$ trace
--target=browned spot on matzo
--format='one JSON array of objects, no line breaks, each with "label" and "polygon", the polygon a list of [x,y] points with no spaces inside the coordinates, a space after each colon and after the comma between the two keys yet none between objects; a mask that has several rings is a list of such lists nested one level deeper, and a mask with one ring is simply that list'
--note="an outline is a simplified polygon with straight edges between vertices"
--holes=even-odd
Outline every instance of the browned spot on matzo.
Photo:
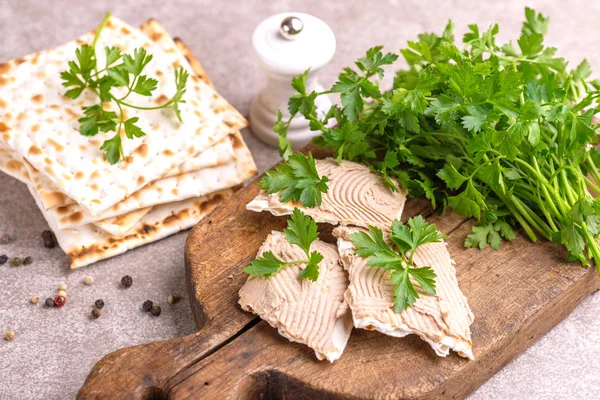
[{"label": "browned spot on matzo", "polygon": [[0,123],[0,132],[6,132],[10,130],[10,128],[5,124],[1,122]]},{"label": "browned spot on matzo", "polygon": [[148,155],[148,145],[144,143],[136,148],[134,151],[135,154],[139,154],[140,156],[145,157]]},{"label": "browned spot on matzo", "polygon": [[70,222],[75,223],[76,223],[82,220],[84,216],[83,217],[83,213],[78,211],[68,216],[67,218]]},{"label": "browned spot on matzo", "polygon": [[14,159],[11,159],[7,161],[5,165],[7,169],[14,171],[17,171],[21,169],[22,165],[22,163]]},{"label": "browned spot on matzo", "polygon": [[230,136],[234,149],[239,149],[245,146],[245,145],[241,137],[242,136],[234,135],[230,135]]},{"label": "browned spot on matzo", "polygon": [[35,103],[41,103],[43,101],[44,97],[42,94],[37,94],[33,96],[32,96],[31,100]]},{"label": "browned spot on matzo", "polygon": [[11,66],[9,62],[5,62],[7,63],[0,63],[0,74],[3,74],[9,72],[11,68]]},{"label": "browned spot on matzo", "polygon": [[73,109],[66,107],[65,110],[68,115],[73,119],[78,119],[80,118],[80,114],[76,113]]},{"label": "browned spot on matzo", "polygon": [[172,151],[173,150],[168,149],[165,149],[163,152],[163,154],[167,156],[172,156],[176,154]]},{"label": "browned spot on matzo", "polygon": [[54,148],[57,152],[61,152],[64,150],[64,146],[63,146],[51,138],[48,139],[48,144]]},{"label": "browned spot on matzo", "polygon": [[167,102],[169,99],[166,95],[162,94],[155,99],[155,101],[156,103],[160,105],[161,105]]},{"label": "browned spot on matzo", "polygon": [[8,104],[4,99],[0,98],[0,106],[1,108],[5,108],[9,105]]},{"label": "browned spot on matzo", "polygon": [[31,127],[33,128],[31,128],[33,132],[36,132],[40,130],[40,125],[38,124],[36,124]]},{"label": "browned spot on matzo", "polygon": [[29,148],[28,153],[31,155],[41,155],[42,153],[42,149],[36,145],[33,145]]}]

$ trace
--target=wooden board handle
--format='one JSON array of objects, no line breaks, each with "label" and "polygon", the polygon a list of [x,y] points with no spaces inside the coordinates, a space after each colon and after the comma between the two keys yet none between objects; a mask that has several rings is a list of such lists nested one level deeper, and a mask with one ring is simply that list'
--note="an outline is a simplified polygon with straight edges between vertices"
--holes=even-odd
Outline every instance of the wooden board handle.
[{"label": "wooden board handle", "polygon": [[202,330],[194,334],[166,341],[152,343],[121,349],[107,355],[100,360],[93,368],[77,395],[77,399],[123,399],[127,398],[146,399],[155,399],[166,398],[169,387],[169,380],[178,373],[206,355],[211,350],[212,346],[210,330]]}]

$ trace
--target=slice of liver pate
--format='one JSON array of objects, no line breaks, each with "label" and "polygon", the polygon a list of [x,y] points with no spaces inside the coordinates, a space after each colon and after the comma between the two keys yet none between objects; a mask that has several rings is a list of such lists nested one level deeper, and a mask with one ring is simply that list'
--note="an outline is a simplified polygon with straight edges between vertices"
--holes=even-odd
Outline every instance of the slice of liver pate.
[{"label": "slice of liver pate", "polygon": [[[299,278],[298,273],[306,264],[299,264],[287,266],[270,278],[266,279],[261,276],[250,276],[239,292],[239,303],[244,310],[255,313],[279,331],[281,335],[292,341],[305,344],[314,350],[318,360],[326,359],[332,362],[340,357],[348,341],[352,328],[352,318],[343,295],[348,285],[347,274],[339,262],[339,256],[335,246],[316,239],[309,250],[320,252],[324,257],[319,266],[319,278],[314,282]],[[257,257],[268,251],[272,251],[276,257],[283,261],[303,260],[307,257],[299,247],[287,242],[283,233],[274,231],[269,235],[259,251]]]},{"label": "slice of liver pate", "polygon": [[394,294],[394,286],[389,280],[390,271],[366,266],[367,259],[355,254],[350,235],[361,228],[338,227],[333,230],[333,235],[338,238],[338,248],[342,264],[349,274],[349,286],[344,296],[351,310],[355,327],[370,330],[376,330],[390,336],[401,337],[411,334],[416,334],[433,348],[437,355],[444,357],[449,354],[450,349],[456,351],[460,356],[473,359],[470,326],[474,318],[466,299],[459,288],[453,261],[444,242],[427,244],[418,248],[414,256],[414,262],[417,267],[429,266],[436,272],[436,295],[428,295],[415,285],[420,297],[415,304],[401,313],[395,313],[393,304]]}]

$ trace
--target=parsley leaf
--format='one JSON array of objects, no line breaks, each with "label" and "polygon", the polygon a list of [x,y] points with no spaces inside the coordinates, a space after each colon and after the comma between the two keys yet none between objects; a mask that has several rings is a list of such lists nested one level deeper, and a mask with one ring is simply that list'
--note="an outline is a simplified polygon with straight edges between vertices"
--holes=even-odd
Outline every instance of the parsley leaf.
[{"label": "parsley leaf", "polygon": [[415,303],[419,296],[412,282],[411,277],[427,294],[436,294],[435,283],[436,275],[432,268],[427,266],[417,268],[413,263],[413,256],[418,247],[430,243],[440,242],[446,236],[438,232],[434,224],[429,224],[419,215],[408,220],[406,225],[397,220],[393,221],[390,234],[390,240],[396,251],[385,241],[382,230],[370,225],[369,232],[359,231],[350,235],[357,255],[367,258],[367,266],[381,268],[391,271],[390,278],[391,282],[395,284],[394,293],[394,306],[395,312],[400,313]]},{"label": "parsley leaf", "polygon": [[288,264],[280,260],[274,255],[272,251],[266,251],[259,257],[252,261],[250,265],[242,270],[246,273],[253,275],[261,275],[267,278],[271,277],[278,272]]},{"label": "parsley leaf", "polygon": [[299,276],[303,279],[307,279],[311,281],[317,281],[319,274],[319,264],[324,258],[322,254],[316,251],[310,251],[311,244],[318,238],[317,224],[311,217],[305,214],[296,207],[292,213],[291,217],[288,221],[288,226],[284,231],[285,238],[291,244],[300,247],[306,255],[306,260],[299,260],[288,262],[281,261],[274,255],[272,251],[266,251],[259,257],[252,261],[250,265],[243,269],[244,272],[253,275],[258,275],[268,278],[272,276],[287,266],[295,264],[306,264],[306,267],[299,271]]},{"label": "parsley leaf", "polygon": [[270,194],[280,192],[280,198],[282,202],[287,202],[291,201],[302,204],[307,207],[311,208],[321,204],[322,200],[322,193],[327,193],[328,188],[326,183],[330,180],[325,176],[319,177],[314,158],[310,152],[307,156],[299,152],[290,156],[288,160],[276,166],[274,170],[267,171],[266,175],[258,182],[259,186]]},{"label": "parsley leaf", "polygon": [[[93,91],[99,99],[99,104],[91,106],[83,107],[85,116],[79,119],[80,127],[80,133],[85,136],[93,136],[101,132],[117,132],[114,137],[105,141],[100,149],[104,151],[106,160],[111,164],[115,164],[124,157],[120,133],[123,128],[128,139],[138,138],[146,135],[137,124],[140,118],[136,117],[125,120],[125,115],[123,109],[128,107],[140,110],[152,110],[166,108],[171,109],[181,123],[179,105],[186,102],[183,98],[186,91],[186,85],[189,73],[182,68],[176,68],[175,73],[176,94],[165,103],[156,107],[140,107],[127,102],[128,97],[132,92],[144,96],[150,96],[157,88],[158,81],[141,74],[144,69],[152,60],[152,56],[143,48],[134,49],[133,55],[123,54],[118,47],[104,47],[105,61],[104,68],[100,69],[97,64],[96,45],[102,31],[110,17],[110,13],[105,16],[101,24],[97,29],[92,44],[84,44],[75,51],[76,61],[68,61],[69,70],[60,72],[63,86],[69,89],[65,93],[66,98],[77,99],[87,89]],[[128,93],[124,96],[115,97],[111,90],[117,87],[126,87]],[[116,103],[119,113],[105,109],[105,103]]]}]

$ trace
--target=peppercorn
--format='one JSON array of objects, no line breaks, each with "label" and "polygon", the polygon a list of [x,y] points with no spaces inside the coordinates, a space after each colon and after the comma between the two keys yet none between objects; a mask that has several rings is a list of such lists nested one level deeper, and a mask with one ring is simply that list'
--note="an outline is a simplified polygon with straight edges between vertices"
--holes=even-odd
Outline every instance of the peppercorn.
[{"label": "peppercorn", "polygon": [[86,276],[84,279],[84,283],[87,285],[92,285],[94,282],[94,278],[91,276]]},{"label": "peppercorn", "polygon": [[59,295],[55,297],[54,302],[55,306],[57,307],[61,307],[65,305],[66,303],[66,297],[64,296]]},{"label": "peppercorn", "polygon": [[68,287],[66,284],[63,283],[59,285],[59,290],[66,291]]},{"label": "peppercorn", "polygon": [[15,337],[15,332],[11,330],[9,330],[5,335],[5,340],[8,341],[12,341]]},{"label": "peppercorn", "polygon": [[15,257],[11,259],[11,265],[14,267],[18,267],[22,265],[22,261],[21,258],[17,257]]},{"label": "peppercorn", "polygon": [[11,239],[11,237],[7,234],[3,234],[0,238],[0,244],[6,244],[10,243]]},{"label": "peppercorn", "polygon": [[101,309],[103,308],[105,304],[103,300],[101,299],[99,299],[95,301],[95,306],[97,309]]},{"label": "peppercorn", "polygon": [[174,304],[180,301],[181,300],[181,296],[175,295],[170,295],[167,300],[168,303],[170,304]]},{"label": "peppercorn", "polygon": [[121,278],[121,284],[126,288],[128,288],[132,286],[133,280],[131,276],[127,275],[126,275]]},{"label": "peppercorn", "polygon": [[49,230],[44,230],[46,231],[43,231],[41,236],[43,240],[43,246],[46,248],[51,249],[55,247],[56,247],[57,243],[56,242],[56,238],[53,232]]},{"label": "peppercorn", "polygon": [[157,317],[161,314],[161,310],[162,311],[160,306],[153,306],[150,310],[151,315]]},{"label": "peppercorn", "polygon": [[47,298],[45,301],[45,305],[48,307],[54,307],[55,305],[54,299],[50,298]]},{"label": "peppercorn", "polygon": [[1,265],[5,264],[8,260],[8,256],[7,256],[3,254],[4,255],[0,255],[0,265]]},{"label": "peppercorn", "polygon": [[33,298],[32,296],[31,302],[34,304],[38,304],[40,300],[39,296],[34,296]]},{"label": "peppercorn", "polygon": [[66,297],[67,295],[66,291],[60,290],[59,290],[57,295],[60,296]]},{"label": "peppercorn", "polygon": [[152,308],[153,306],[153,302],[151,300],[147,300],[143,303],[142,308],[145,312],[149,312]]},{"label": "peppercorn", "polygon": [[28,265],[32,263],[33,261],[32,257],[30,256],[28,256],[23,259],[23,265]]},{"label": "peppercorn", "polygon": [[96,308],[95,308],[91,310],[90,316],[91,318],[96,319],[100,317],[101,315],[102,314],[100,309]]}]

